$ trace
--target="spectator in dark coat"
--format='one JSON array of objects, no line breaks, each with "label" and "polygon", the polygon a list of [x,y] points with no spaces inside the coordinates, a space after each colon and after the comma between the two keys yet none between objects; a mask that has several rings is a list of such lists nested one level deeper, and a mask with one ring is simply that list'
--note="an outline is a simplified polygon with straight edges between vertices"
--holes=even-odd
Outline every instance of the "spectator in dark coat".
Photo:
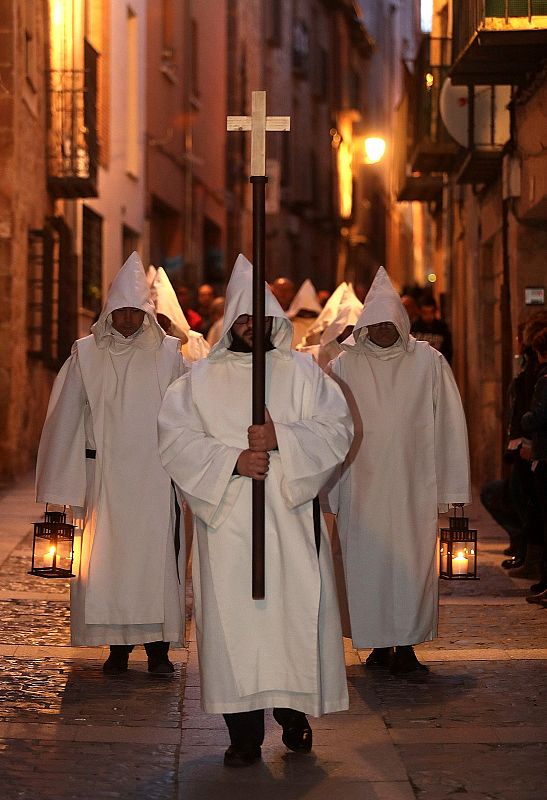
[{"label": "spectator in dark coat", "polygon": [[429,295],[419,301],[419,317],[412,323],[411,332],[417,340],[427,341],[432,347],[441,352],[450,365],[451,364],[453,352],[451,332],[446,322],[437,317],[437,304],[434,298]]},{"label": "spectator in dark coat", "polygon": [[532,344],[540,366],[532,400],[531,409],[522,417],[522,427],[532,437],[532,465],[535,501],[541,517],[543,533],[543,549],[541,561],[541,577],[539,583],[536,587],[537,591],[527,598],[528,602],[535,603],[547,606],[547,327],[535,335]]}]

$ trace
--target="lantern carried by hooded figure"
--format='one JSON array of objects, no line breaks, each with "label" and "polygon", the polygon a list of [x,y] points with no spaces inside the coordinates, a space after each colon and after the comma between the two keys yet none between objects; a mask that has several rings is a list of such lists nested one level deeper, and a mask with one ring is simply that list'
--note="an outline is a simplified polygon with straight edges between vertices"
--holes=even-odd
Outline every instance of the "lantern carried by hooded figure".
[{"label": "lantern carried by hooded figure", "polygon": [[47,503],[43,522],[34,523],[32,562],[30,574],[48,578],[66,578],[75,577],[72,571],[74,548],[73,550],[75,526],[66,522],[66,505],[62,511],[49,511]]},{"label": "lantern carried by hooded figure", "polygon": [[463,515],[463,504],[454,504],[454,513],[449,519],[449,528],[440,528],[440,577],[449,580],[462,580],[477,579],[477,530],[469,528],[469,518]]}]

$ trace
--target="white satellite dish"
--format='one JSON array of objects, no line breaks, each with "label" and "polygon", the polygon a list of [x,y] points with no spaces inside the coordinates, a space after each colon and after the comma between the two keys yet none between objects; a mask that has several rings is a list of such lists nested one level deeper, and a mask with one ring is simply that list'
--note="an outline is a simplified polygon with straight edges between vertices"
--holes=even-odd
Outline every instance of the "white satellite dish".
[{"label": "white satellite dish", "polygon": [[[474,107],[475,120],[474,125],[474,141],[475,147],[496,146],[503,146],[510,137],[510,115],[507,107],[511,98],[511,86],[474,86]],[[441,89],[439,105],[441,117],[448,132],[461,146],[468,147],[468,123],[469,103],[467,86],[453,86],[450,78],[446,78]]]}]

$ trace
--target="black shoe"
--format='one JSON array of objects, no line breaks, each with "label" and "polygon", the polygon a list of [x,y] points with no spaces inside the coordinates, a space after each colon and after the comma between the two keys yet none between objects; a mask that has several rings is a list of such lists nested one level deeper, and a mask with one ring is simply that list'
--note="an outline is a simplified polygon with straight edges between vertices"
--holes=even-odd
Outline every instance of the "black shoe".
[{"label": "black shoe", "polygon": [[365,661],[365,667],[368,669],[389,669],[393,655],[393,647],[383,647],[381,648],[374,648]]},{"label": "black shoe", "polygon": [[166,655],[159,658],[148,658],[148,672],[159,677],[171,677],[174,673],[174,666]]},{"label": "black shoe", "polygon": [[231,744],[224,754],[224,765],[228,767],[247,767],[261,759],[261,747],[249,748],[244,748]]},{"label": "black shoe", "polygon": [[129,655],[122,653],[115,653],[111,652],[108,658],[103,665],[103,673],[109,675],[118,675],[128,671],[128,661]]},{"label": "black shoe", "polygon": [[523,566],[524,562],[524,558],[518,554],[517,556],[513,556],[502,561],[501,564],[502,568],[509,570]]},{"label": "black shoe", "polygon": [[273,714],[274,718],[283,728],[282,741],[291,751],[302,753],[308,753],[311,751],[313,742],[313,733],[306,716],[303,712],[299,712],[292,709],[281,709],[273,708]]},{"label": "black shoe", "polygon": [[412,646],[399,646],[395,648],[395,652],[390,667],[390,672],[395,675],[409,673],[418,671],[423,672],[429,672],[429,668],[425,665],[418,661]]},{"label": "black shoe", "polygon": [[295,752],[308,753],[311,751],[313,743],[313,735],[311,727],[309,725],[305,728],[283,727],[282,741],[286,746],[289,749]]},{"label": "black shoe", "polygon": [[518,552],[516,548],[512,546],[509,546],[503,550],[503,554],[507,556],[513,556],[518,554]]},{"label": "black shoe", "polygon": [[547,587],[547,579],[541,579],[540,581],[530,586],[530,590],[529,590],[531,594],[538,594],[544,591]]},{"label": "black shoe", "polygon": [[527,596],[525,599],[527,603],[532,604],[543,605],[547,600],[547,588],[541,592]]}]

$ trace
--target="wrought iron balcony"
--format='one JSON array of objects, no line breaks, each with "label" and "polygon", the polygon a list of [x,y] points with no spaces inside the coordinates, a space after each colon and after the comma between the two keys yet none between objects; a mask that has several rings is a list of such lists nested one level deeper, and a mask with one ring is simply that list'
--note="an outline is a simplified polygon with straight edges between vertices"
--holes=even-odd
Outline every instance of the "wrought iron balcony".
[{"label": "wrought iron balcony", "polygon": [[415,148],[416,126],[416,113],[413,107],[414,97],[414,76],[406,70],[405,79],[405,91],[400,105],[397,111],[396,124],[396,130],[394,138],[394,158],[396,181],[396,193],[398,201],[411,201],[432,202],[438,200],[441,194],[443,186],[443,177],[442,172],[430,173],[416,171],[411,163],[411,154]]},{"label": "wrought iron balcony", "polygon": [[461,0],[453,4],[453,16],[454,62],[450,73],[454,85],[475,84],[517,85],[525,81],[527,76],[537,70],[546,56],[547,36],[547,0]]},{"label": "wrought iron balcony", "polygon": [[411,93],[409,110],[412,140],[410,162],[412,172],[431,173],[451,172],[460,158],[461,149],[448,132],[441,118],[439,107],[441,89],[450,69],[451,59],[451,40],[447,38],[432,38],[427,34],[422,40],[415,67],[410,89]]},{"label": "wrought iron balcony", "polygon": [[98,139],[97,134],[97,65],[98,55],[88,42],[85,42],[84,59],[84,68],[80,70],[51,70],[49,75],[48,178],[48,187],[54,196],[68,198],[97,196]]}]

